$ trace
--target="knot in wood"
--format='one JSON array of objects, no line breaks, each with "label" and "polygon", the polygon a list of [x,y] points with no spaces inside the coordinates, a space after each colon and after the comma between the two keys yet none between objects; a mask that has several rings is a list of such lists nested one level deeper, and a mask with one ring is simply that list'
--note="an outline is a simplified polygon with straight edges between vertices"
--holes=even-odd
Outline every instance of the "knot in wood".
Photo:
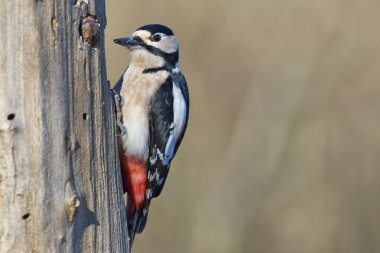
[{"label": "knot in wood", "polygon": [[76,215],[78,209],[80,205],[80,201],[78,196],[70,196],[66,201],[66,210],[68,218],[69,221],[73,221]]}]

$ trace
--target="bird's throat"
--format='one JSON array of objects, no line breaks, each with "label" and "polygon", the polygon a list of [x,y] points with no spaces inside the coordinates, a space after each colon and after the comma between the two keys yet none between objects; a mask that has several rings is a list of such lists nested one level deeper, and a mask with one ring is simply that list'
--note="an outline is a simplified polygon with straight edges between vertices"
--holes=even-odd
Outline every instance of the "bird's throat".
[{"label": "bird's throat", "polygon": [[131,55],[131,59],[130,66],[132,66],[138,68],[146,69],[147,68],[154,68],[161,67],[165,64],[165,60],[162,57],[155,55],[144,49],[140,49],[132,51]]}]

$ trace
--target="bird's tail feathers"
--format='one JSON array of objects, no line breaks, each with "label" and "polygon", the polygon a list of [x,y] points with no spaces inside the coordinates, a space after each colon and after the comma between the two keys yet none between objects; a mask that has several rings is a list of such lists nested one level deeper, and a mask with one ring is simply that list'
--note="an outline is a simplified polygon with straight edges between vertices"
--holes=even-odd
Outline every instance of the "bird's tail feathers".
[{"label": "bird's tail feathers", "polygon": [[128,217],[127,215],[128,221],[128,231],[130,242],[129,240],[130,247],[131,249],[136,233],[141,233],[144,229],[147,221],[148,215],[148,206],[144,206],[137,208],[133,208],[133,212],[130,208],[128,211]]},{"label": "bird's tail feathers", "polygon": [[136,232],[138,233],[142,233],[145,227],[147,221],[148,215],[148,209],[145,208],[147,207],[143,207],[142,213],[140,217],[139,216],[139,220]]},{"label": "bird's tail feathers", "polygon": [[139,209],[138,207],[133,215],[134,216],[128,216],[128,228],[129,240],[129,244],[130,248],[132,247],[134,240],[136,232],[136,226],[138,218],[138,213]]}]

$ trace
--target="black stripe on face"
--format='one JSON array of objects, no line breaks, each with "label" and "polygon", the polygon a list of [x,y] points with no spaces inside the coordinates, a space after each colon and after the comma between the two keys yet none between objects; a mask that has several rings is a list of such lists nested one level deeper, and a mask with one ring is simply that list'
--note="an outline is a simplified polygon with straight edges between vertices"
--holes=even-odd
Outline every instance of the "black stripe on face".
[{"label": "black stripe on face", "polygon": [[136,36],[135,39],[141,43],[138,45],[144,48],[151,53],[164,59],[166,64],[172,67],[174,67],[178,61],[179,60],[179,56],[178,51],[177,51],[173,53],[167,53],[153,46],[147,44],[140,38]]},{"label": "black stripe on face", "polygon": [[178,51],[177,51],[173,53],[167,53],[157,48],[150,45],[148,45],[144,43],[143,47],[144,47],[150,52],[155,55],[162,57],[166,62],[168,65],[175,66],[179,59],[179,56]]}]

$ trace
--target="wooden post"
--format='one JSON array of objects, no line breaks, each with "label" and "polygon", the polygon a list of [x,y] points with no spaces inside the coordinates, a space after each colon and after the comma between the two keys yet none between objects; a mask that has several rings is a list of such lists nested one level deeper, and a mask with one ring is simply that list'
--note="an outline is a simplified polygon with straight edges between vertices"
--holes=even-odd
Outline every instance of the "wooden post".
[{"label": "wooden post", "polygon": [[[51,0],[2,0],[0,11],[0,226],[0,252],[129,252],[124,200],[122,191],[115,137],[114,110],[111,98],[110,88],[106,80],[104,44],[104,29],[106,24],[104,0],[55,1]],[[98,34],[90,44],[83,40],[82,19],[91,13],[100,25],[90,32]]]}]

